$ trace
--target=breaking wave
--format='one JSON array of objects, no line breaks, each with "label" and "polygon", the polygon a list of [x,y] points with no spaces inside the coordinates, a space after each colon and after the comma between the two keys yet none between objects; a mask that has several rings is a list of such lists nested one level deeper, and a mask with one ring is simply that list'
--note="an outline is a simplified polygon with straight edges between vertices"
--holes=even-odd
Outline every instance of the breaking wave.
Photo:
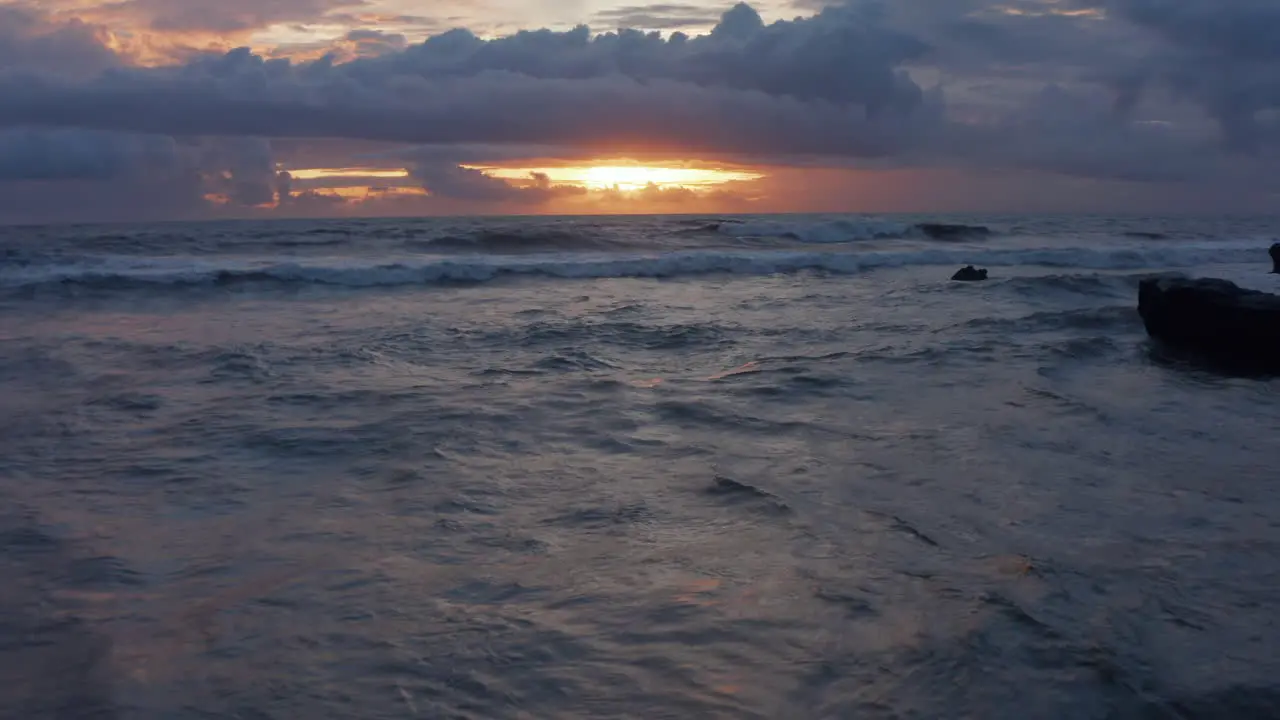
[{"label": "breaking wave", "polygon": [[165,286],[224,286],[240,284],[308,284],[353,287],[372,287],[450,283],[480,283],[507,276],[533,276],[570,279],[609,278],[667,278],[713,274],[756,276],[812,271],[839,274],[854,274],[880,268],[915,266],[950,266],[973,263],[996,267],[1033,266],[1095,270],[1128,270],[1167,269],[1256,260],[1257,249],[1189,245],[1146,248],[1062,248],[965,250],[944,248],[897,252],[692,251],[651,254],[594,253],[410,258],[395,262],[365,263],[350,259],[318,258],[313,262],[203,263],[160,258],[134,262],[118,261],[15,268],[0,272],[0,286],[15,290],[54,286],[74,286],[107,289]]}]

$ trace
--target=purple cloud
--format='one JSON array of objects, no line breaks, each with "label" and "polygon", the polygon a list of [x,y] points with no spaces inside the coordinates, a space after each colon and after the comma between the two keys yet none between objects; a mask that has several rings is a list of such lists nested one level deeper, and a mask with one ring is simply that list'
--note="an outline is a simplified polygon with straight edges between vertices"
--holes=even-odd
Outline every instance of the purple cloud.
[{"label": "purple cloud", "polygon": [[66,22],[54,22],[29,8],[16,5],[0,5],[0,73],[20,72],[81,78],[96,76],[106,69],[118,66],[121,62],[114,52],[105,46],[100,29],[78,20]]},{"label": "purple cloud", "polygon": [[412,168],[411,175],[422,184],[423,188],[436,197],[452,199],[476,201],[530,203],[538,204],[553,198],[586,194],[586,189],[577,186],[553,185],[545,174],[533,174],[529,185],[517,185],[498,178],[491,177],[478,170],[459,166],[452,163],[421,163]]},{"label": "purple cloud", "polygon": [[867,155],[890,152],[929,119],[922,90],[894,66],[922,51],[908,36],[864,22],[851,11],[829,11],[815,18],[763,26],[755,12],[742,5],[730,11],[712,35],[694,38],[625,32],[591,37],[585,27],[562,33],[541,30],[485,42],[465,31],[451,31],[401,52],[347,63],[268,61],[242,50],[173,68],[116,70],[90,83],[52,83],[14,75],[0,81],[0,87],[13,101],[0,106],[0,124],[50,124],[169,134],[346,137],[422,143],[489,142],[681,147],[693,150],[808,152]]}]

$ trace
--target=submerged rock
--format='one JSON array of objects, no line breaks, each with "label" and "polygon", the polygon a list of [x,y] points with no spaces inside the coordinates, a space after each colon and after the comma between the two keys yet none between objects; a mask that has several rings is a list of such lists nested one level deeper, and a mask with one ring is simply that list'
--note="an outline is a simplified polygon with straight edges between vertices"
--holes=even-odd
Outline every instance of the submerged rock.
[{"label": "submerged rock", "polygon": [[1272,245],[1269,251],[1269,253],[1273,263],[1273,267],[1272,274],[1280,274],[1280,242],[1279,242]]},{"label": "submerged rock", "polygon": [[1240,287],[1226,280],[1204,279],[1154,278],[1141,281],[1139,293],[1139,311],[1149,335],[1172,346],[1190,350],[1236,369],[1280,373],[1280,296]]},{"label": "submerged rock", "polygon": [[973,282],[980,281],[984,281],[988,279],[988,269],[977,269],[973,266],[969,265],[956,272],[952,277],[953,281]]}]

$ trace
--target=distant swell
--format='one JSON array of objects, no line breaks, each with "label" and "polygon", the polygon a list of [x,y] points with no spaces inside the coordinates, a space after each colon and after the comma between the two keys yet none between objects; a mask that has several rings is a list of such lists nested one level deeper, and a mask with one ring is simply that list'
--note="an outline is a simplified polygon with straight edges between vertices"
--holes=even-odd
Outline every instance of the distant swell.
[{"label": "distant swell", "polygon": [[737,238],[774,238],[791,240],[808,244],[835,244],[871,240],[904,239],[929,239],[943,241],[973,240],[990,237],[993,233],[989,227],[974,225],[935,223],[908,224],[883,221],[841,219],[822,222],[804,221],[797,222],[777,220],[737,222],[728,220],[701,227]]},{"label": "distant swell", "polygon": [[471,234],[457,234],[422,240],[411,240],[407,244],[416,248],[429,251],[456,251],[486,253],[543,252],[558,250],[569,251],[585,251],[619,249],[626,248],[624,244],[579,232],[553,229],[521,230],[482,230]]},{"label": "distant swell", "polygon": [[308,284],[350,287],[372,287],[450,283],[477,283],[515,275],[555,278],[666,278],[712,274],[756,276],[812,271],[840,274],[854,274],[879,268],[914,266],[940,266],[939,278],[949,277],[952,266],[974,263],[992,267],[1033,266],[1095,270],[1137,270],[1191,267],[1227,262],[1251,262],[1257,254],[1253,248],[1231,249],[1191,246],[1112,250],[1075,248],[1016,249],[973,251],[938,249],[903,252],[786,252],[712,251],[653,254],[543,254],[524,256],[463,256],[456,258],[415,259],[381,264],[360,264],[331,259],[326,262],[260,264],[237,267],[158,259],[127,264],[59,265],[0,272],[0,286],[19,291],[58,285],[107,289],[155,287],[223,286],[241,284]]}]

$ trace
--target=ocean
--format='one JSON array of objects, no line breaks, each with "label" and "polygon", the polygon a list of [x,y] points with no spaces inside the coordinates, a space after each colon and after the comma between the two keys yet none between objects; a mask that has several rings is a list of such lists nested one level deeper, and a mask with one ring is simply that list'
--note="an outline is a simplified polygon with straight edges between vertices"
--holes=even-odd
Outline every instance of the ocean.
[{"label": "ocean", "polygon": [[[1136,309],[1138,281],[1155,273],[1218,277],[1280,293],[1266,250],[1280,234],[1278,218],[834,216],[710,217],[667,216],[242,222],[0,229],[0,718],[162,719],[487,718],[828,718],[1255,719],[1280,717],[1280,437],[1280,380],[1221,375],[1149,342]],[[966,264],[990,269],[985,283],[949,281]]]}]

